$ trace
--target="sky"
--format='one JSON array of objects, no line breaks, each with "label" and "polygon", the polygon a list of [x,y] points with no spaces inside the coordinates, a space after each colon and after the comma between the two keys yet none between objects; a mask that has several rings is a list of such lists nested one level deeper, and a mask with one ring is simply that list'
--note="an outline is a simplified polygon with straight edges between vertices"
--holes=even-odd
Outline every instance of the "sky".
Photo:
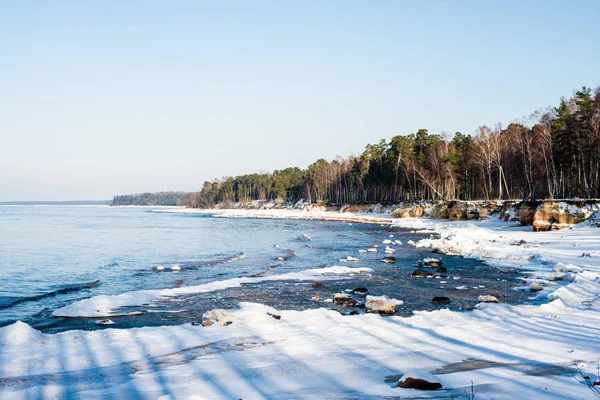
[{"label": "sky", "polygon": [[308,165],[318,159],[360,154],[366,144],[425,128],[434,133],[461,131],[472,135],[480,125],[507,124],[541,108],[554,105],[582,86],[600,86],[600,2],[543,0],[513,1],[249,1],[50,1],[25,1],[0,2],[0,201],[109,199],[116,194],[170,190],[199,191],[204,181],[220,177]]}]

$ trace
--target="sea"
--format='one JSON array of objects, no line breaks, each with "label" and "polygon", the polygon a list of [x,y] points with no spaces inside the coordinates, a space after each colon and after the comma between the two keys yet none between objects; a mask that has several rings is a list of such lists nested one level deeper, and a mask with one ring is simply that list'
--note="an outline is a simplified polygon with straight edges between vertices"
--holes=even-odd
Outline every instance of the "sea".
[{"label": "sea", "polygon": [[[199,323],[204,312],[214,309],[235,309],[240,302],[256,302],[282,309],[304,310],[322,307],[334,309],[345,315],[366,312],[362,307],[348,307],[325,301],[337,293],[349,293],[361,303],[365,296],[351,293],[354,288],[366,288],[370,294],[402,300],[404,305],[397,307],[398,315],[409,316],[418,311],[429,311],[444,308],[461,311],[476,304],[479,295],[493,294],[509,304],[531,302],[530,294],[513,290],[522,280],[522,271],[494,267],[477,260],[441,254],[407,245],[410,240],[416,241],[430,236],[433,232],[416,232],[383,224],[368,224],[321,220],[224,218],[208,214],[156,212],[164,209],[137,207],[113,207],[98,205],[1,205],[0,213],[0,327],[20,320],[46,333],[76,329],[91,330],[108,328],[97,324],[98,318],[53,316],[53,312],[80,300],[98,296],[112,296],[140,291],[190,287],[245,277],[269,277],[269,279],[201,293],[184,294],[153,302],[129,305],[125,316],[111,318],[110,328],[122,328]],[[372,272],[324,280],[277,279],[287,274],[332,266],[371,268]],[[447,271],[442,274],[430,269],[437,277],[419,279],[411,276],[417,262],[428,257],[438,258]],[[400,241],[403,245],[393,245],[396,263],[382,263],[385,240]],[[433,297],[449,297],[450,304],[432,303]],[[377,253],[358,253],[375,245],[379,246]],[[344,261],[348,256],[356,257],[359,261]]]}]

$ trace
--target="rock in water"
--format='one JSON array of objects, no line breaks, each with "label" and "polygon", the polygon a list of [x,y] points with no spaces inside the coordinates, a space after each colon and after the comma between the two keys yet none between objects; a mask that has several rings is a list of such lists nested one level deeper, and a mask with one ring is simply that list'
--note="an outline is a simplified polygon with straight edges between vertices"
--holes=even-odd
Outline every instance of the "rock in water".
[{"label": "rock in water", "polygon": [[348,295],[341,293],[337,293],[339,294],[335,294],[333,298],[334,303],[338,304],[342,304],[351,299],[350,298]]},{"label": "rock in water", "polygon": [[434,267],[436,268],[441,266],[442,264],[443,263],[439,260],[434,258],[424,258],[423,260],[423,264],[428,267]]},{"label": "rock in water", "polygon": [[490,295],[482,295],[478,297],[478,303],[499,303],[499,301],[497,297]]},{"label": "rock in water", "polygon": [[403,301],[390,298],[386,296],[367,296],[366,299],[367,300],[366,305],[367,310],[378,313],[391,315],[396,313],[396,306],[399,306],[403,304]]},{"label": "rock in water", "polygon": [[382,262],[387,263],[394,263],[396,262],[396,258],[391,256],[389,257],[384,257],[382,260]]},{"label": "rock in water", "polygon": [[443,386],[439,379],[432,374],[426,371],[420,370],[414,370],[406,373],[402,375],[401,379],[397,382],[397,387],[410,389],[423,390],[440,390]]},{"label": "rock in water", "polygon": [[544,288],[539,284],[533,283],[530,287],[531,292],[538,292],[544,290]]},{"label": "rock in water", "polygon": [[441,267],[437,269],[437,272],[440,273],[445,273],[447,272],[447,268],[445,267]]},{"label": "rock in water", "polygon": [[419,278],[425,278],[433,276],[433,274],[429,272],[422,270],[415,270],[411,275],[412,277]]},{"label": "rock in water", "polygon": [[367,288],[364,288],[360,287],[352,290],[353,295],[354,294],[365,295],[369,294],[369,292]]},{"label": "rock in water", "polygon": [[324,284],[320,282],[317,282],[313,284],[312,287],[316,289],[317,288],[323,288],[324,286]]},{"label": "rock in water", "polygon": [[437,304],[450,304],[451,300],[447,297],[442,297],[444,296],[437,297],[437,296],[432,299],[432,303]]}]

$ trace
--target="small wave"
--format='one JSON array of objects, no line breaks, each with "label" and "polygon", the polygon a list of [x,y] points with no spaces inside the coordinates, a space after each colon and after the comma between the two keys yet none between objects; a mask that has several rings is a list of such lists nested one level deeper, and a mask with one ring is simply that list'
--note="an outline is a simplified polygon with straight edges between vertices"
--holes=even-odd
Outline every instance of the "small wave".
[{"label": "small wave", "polygon": [[58,289],[37,295],[32,296],[20,297],[0,297],[0,308],[9,308],[21,303],[38,301],[45,298],[52,297],[62,294],[66,294],[83,290],[89,289],[97,286],[101,284],[100,280],[90,282],[82,283],[78,284],[66,285]]},{"label": "small wave", "polygon": [[233,262],[240,260],[246,257],[246,254],[243,252],[241,252],[227,258],[210,261],[202,263],[190,267],[188,267],[193,269],[196,268],[213,266],[230,263]]}]

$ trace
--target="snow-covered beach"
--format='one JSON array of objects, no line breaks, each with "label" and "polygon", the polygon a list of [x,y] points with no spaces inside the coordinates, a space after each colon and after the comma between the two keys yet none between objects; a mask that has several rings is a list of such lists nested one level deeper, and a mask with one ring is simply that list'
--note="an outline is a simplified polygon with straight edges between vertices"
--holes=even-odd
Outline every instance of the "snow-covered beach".
[{"label": "snow-covered beach", "polygon": [[[593,393],[571,375],[573,365],[584,365],[593,381],[600,351],[600,263],[600,229],[587,222],[562,231],[532,232],[531,228],[493,218],[482,221],[449,221],[424,218],[393,219],[389,214],[313,212],[289,210],[211,210],[168,209],[161,212],[203,212],[224,217],[328,219],[389,224],[432,233],[414,246],[483,259],[489,264],[532,271],[516,290],[528,290],[542,305],[479,304],[474,311],[456,312],[449,311],[419,312],[408,318],[370,314],[344,316],[330,309],[299,311],[278,310],[249,301],[241,303],[238,309],[213,311],[214,324],[205,327],[189,325],[86,331],[70,331],[45,335],[20,322],[0,329],[0,394],[9,398],[196,398],[200,399],[261,398],[461,398],[475,386],[476,398],[511,399],[520,398],[537,399],[593,398]],[[93,298],[74,303],[61,312],[89,316],[106,316],[117,306],[126,305],[135,292],[123,297]],[[432,374],[443,385],[440,391],[420,391],[395,387],[400,377],[405,374]],[[351,282],[353,273],[368,273],[359,264],[337,268],[288,277],[300,280],[327,280],[327,274],[342,274]],[[204,286],[174,289],[157,295],[176,295],[180,292],[220,289]],[[150,302],[157,293],[144,292]]]}]

